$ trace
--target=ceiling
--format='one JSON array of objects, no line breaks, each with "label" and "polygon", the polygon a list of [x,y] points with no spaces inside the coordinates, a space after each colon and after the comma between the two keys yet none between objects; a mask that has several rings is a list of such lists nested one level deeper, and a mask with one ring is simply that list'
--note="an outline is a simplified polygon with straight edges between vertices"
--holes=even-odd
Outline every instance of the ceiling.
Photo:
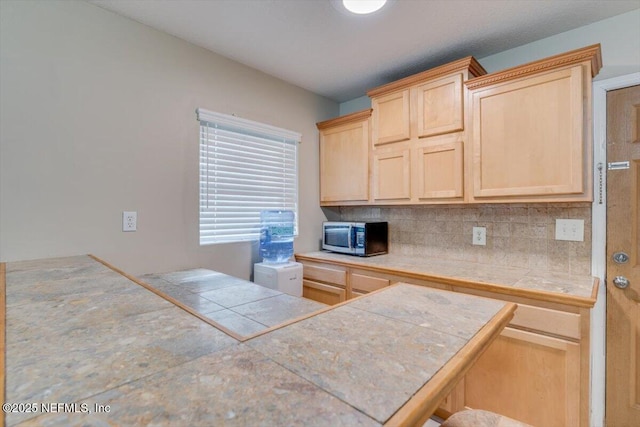
[{"label": "ceiling", "polygon": [[343,102],[363,95],[369,89],[441,64],[470,55],[480,58],[632,10],[640,8],[639,0],[392,0],[380,11],[368,16],[353,15],[343,10],[337,0],[87,0],[92,3],[207,49],[336,101]]}]

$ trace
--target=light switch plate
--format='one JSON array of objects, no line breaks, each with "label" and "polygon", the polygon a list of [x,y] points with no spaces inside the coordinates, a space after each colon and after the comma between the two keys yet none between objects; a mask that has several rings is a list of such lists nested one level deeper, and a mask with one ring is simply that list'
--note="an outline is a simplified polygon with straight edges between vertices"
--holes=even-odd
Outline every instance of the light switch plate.
[{"label": "light switch plate", "polygon": [[584,220],[574,219],[556,219],[555,238],[556,240],[571,241],[584,241]]}]

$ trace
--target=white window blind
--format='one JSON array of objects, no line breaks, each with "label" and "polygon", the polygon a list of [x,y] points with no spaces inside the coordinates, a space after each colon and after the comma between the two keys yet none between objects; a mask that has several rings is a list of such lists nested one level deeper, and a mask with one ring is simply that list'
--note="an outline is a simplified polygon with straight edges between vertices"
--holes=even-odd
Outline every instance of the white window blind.
[{"label": "white window blind", "polygon": [[295,234],[297,235],[298,182],[297,149],[301,134],[229,115],[196,109],[200,127],[200,245],[253,240],[258,240],[260,232],[260,211],[265,210],[292,210],[295,214]]}]

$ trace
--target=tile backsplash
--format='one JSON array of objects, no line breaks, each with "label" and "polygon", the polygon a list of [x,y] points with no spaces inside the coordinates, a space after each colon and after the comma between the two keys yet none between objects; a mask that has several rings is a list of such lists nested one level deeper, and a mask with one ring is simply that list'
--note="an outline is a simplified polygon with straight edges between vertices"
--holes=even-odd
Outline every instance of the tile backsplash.
[{"label": "tile backsplash", "polygon": [[[389,221],[389,251],[396,254],[428,257],[435,256],[448,259],[576,274],[591,274],[591,203],[568,204],[516,204],[444,206],[378,207],[340,207],[337,212],[342,220]],[[555,241],[555,219],[584,219],[584,242]],[[472,230],[475,226],[486,227],[486,246],[472,246]]]}]

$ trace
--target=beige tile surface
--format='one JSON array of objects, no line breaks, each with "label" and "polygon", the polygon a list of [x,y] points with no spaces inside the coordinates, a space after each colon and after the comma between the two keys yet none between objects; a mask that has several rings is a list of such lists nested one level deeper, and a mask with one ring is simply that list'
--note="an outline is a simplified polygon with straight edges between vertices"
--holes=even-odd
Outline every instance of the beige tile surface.
[{"label": "beige tile surface", "polygon": [[141,276],[140,279],[151,284],[168,283],[181,289],[194,293],[198,293],[246,283],[246,280],[241,279],[221,273],[210,270],[202,269],[195,269],[193,270],[185,270],[173,273],[151,274]]},{"label": "beige tile surface", "polygon": [[234,307],[233,310],[239,314],[268,326],[274,326],[282,323],[286,321],[300,317],[324,308],[327,305],[310,300],[296,297],[286,294],[282,294]]},{"label": "beige tile surface", "polygon": [[[225,334],[133,283],[132,291],[99,297],[83,295],[71,296],[61,301],[44,301],[7,308],[6,365],[6,399],[10,402],[72,402],[180,364],[237,342]],[[7,414],[8,425],[27,418],[27,414]]]},{"label": "beige tile surface", "polygon": [[232,331],[241,336],[247,336],[265,330],[268,326],[251,319],[235,312],[230,309],[223,309],[223,310],[212,312],[205,315],[207,317],[222,326]]},{"label": "beige tile surface", "polygon": [[141,276],[142,281],[210,319],[217,324],[241,336],[252,335],[284,322],[316,311],[327,306],[317,302],[288,295],[232,276],[203,269],[194,269],[172,273],[152,274]]},{"label": "beige tile surface", "polygon": [[500,266],[475,262],[468,262],[429,257],[389,254],[370,257],[358,257],[322,251],[303,254],[321,260],[347,262],[355,266],[374,267],[415,273],[431,277],[442,277],[475,282],[483,284],[532,290],[543,290],[590,299],[594,283],[594,278],[588,275],[575,274],[516,267]]},{"label": "beige tile surface", "polygon": [[380,422],[384,422],[422,386],[466,341],[458,337],[351,307],[347,305],[338,308],[253,339],[247,342],[251,346],[279,364],[306,379]]},{"label": "beige tile surface", "polygon": [[201,296],[218,304],[227,308],[230,308],[244,304],[257,301],[281,294],[280,292],[258,285],[249,282],[247,283],[223,288],[211,291],[200,293]]},{"label": "beige tile surface", "polygon": [[78,256],[80,257],[57,258],[46,261],[42,268],[36,268],[38,261],[32,261],[13,263],[7,263],[6,279],[14,286],[29,285],[36,283],[40,283],[49,282],[71,278],[76,279],[93,276],[97,274],[117,274],[107,267],[87,256]]},{"label": "beige tile surface", "polygon": [[[44,301],[54,298],[60,298],[87,289],[90,293],[92,287],[96,287],[93,291],[100,291],[103,286],[96,286],[96,277],[74,277],[66,280],[67,284],[63,288],[51,286],[45,274],[29,271],[29,275],[33,281],[29,282],[24,276],[20,277],[7,271],[6,276],[6,303],[7,307],[27,304],[34,301]],[[104,273],[98,273],[102,280],[110,284],[114,289],[118,289],[118,284],[122,282],[122,276],[113,272],[108,272]],[[8,263],[7,267],[12,264]]]},{"label": "beige tile surface", "polygon": [[108,414],[92,414],[68,415],[64,414],[44,415],[33,424],[39,425],[61,425],[68,426],[107,425],[131,426],[136,425],[171,426],[239,426],[336,426],[378,426],[375,421],[305,380],[244,345],[235,345],[134,382],[126,384],[84,400],[90,408],[94,408],[96,403],[111,408]]},{"label": "beige tile surface", "polygon": [[383,316],[459,337],[468,340],[503,307],[503,302],[485,298],[480,305],[477,297],[451,292],[435,290],[426,293],[422,287],[414,286],[396,286],[388,289],[383,293],[379,293],[351,302],[349,307],[363,310]]},{"label": "beige tile surface", "polygon": [[79,256],[62,257],[39,259],[11,262],[6,265],[7,272],[13,272],[31,270],[38,270],[41,272],[45,270],[59,270],[72,269],[79,273],[88,267],[90,268],[101,269],[106,268],[101,264],[96,262],[94,259],[87,255],[77,255]]},{"label": "beige tile surface", "polygon": [[[123,277],[96,268],[82,258],[77,266],[71,260],[64,261],[66,272],[61,274],[61,261],[46,262],[42,273],[32,263],[11,271],[24,274],[7,278],[7,294],[13,302],[7,308],[6,375],[6,402],[67,403],[92,411],[96,404],[110,408],[108,413],[7,414],[7,424],[61,426],[110,425],[271,426],[276,425],[365,426],[382,424],[452,357],[483,322],[476,323],[471,314],[476,313],[479,319],[491,318],[491,311],[503,305],[477,298],[474,304],[463,295],[449,295],[424,287],[400,285],[342,306],[273,331],[242,344],[148,290]],[[267,323],[311,307],[290,305],[292,298],[266,288],[252,289],[239,285],[189,295],[198,296],[222,291],[227,304],[248,301],[208,315],[247,320],[266,327],[249,316]],[[196,276],[185,271],[176,276],[181,283],[215,276],[198,270]],[[223,291],[238,288],[237,300]],[[35,282],[28,284],[26,271]],[[455,306],[457,315],[447,317]],[[410,300],[404,307],[402,298]]]},{"label": "beige tile surface", "polygon": [[[340,218],[345,221],[389,221],[389,244],[391,253],[407,256],[432,256],[454,260],[490,264],[500,267],[515,267],[529,269],[538,269],[578,275],[590,275],[591,263],[591,203],[533,203],[529,204],[495,204],[443,206],[430,205],[405,207],[338,207]],[[585,224],[585,242],[555,241],[555,219],[582,219]],[[473,226],[485,227],[487,231],[487,246],[473,246],[471,236]]]}]

